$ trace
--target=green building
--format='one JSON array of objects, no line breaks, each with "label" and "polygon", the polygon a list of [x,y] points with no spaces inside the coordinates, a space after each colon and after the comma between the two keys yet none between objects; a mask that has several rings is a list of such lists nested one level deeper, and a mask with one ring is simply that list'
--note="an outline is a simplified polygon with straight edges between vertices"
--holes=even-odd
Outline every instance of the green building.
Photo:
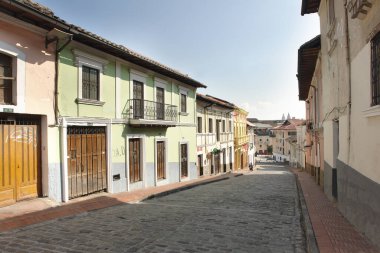
[{"label": "green building", "polygon": [[59,27],[50,31],[48,35],[51,41],[58,39],[61,50],[58,55],[57,124],[49,129],[49,185],[55,185],[50,188],[49,197],[63,201],[100,191],[117,192],[129,191],[197,178],[196,157],[196,89],[204,85],[188,76],[125,48],[78,28],[66,30]]}]

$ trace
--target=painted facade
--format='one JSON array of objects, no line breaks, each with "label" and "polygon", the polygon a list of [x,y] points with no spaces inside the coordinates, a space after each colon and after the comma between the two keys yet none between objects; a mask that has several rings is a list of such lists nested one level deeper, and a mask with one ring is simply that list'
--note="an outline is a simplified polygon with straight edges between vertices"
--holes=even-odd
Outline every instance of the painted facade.
[{"label": "painted facade", "polygon": [[[54,110],[52,105],[54,101],[55,56],[53,47],[45,48],[45,37],[46,31],[0,12],[0,73],[0,151],[1,155],[0,162],[0,175],[4,176],[4,180],[0,180],[0,206],[11,204],[22,199],[39,196],[46,196],[48,192],[48,158],[51,153],[47,137],[49,126],[54,124]],[[26,173],[30,176],[25,177]]]},{"label": "painted facade", "polygon": [[[315,70],[313,78],[322,80],[318,90],[321,94],[320,116],[324,144],[323,159],[324,172],[323,187],[325,193],[331,200],[335,200],[339,209],[348,220],[374,243],[379,247],[380,237],[376,230],[380,225],[378,217],[380,216],[379,196],[380,188],[380,173],[378,169],[379,159],[378,153],[380,145],[380,112],[379,107],[380,87],[379,80],[380,14],[380,1],[367,1],[353,0],[349,1],[339,0],[308,1],[303,0],[302,14],[319,12],[321,31],[320,67],[321,77],[318,78],[319,69]],[[316,2],[320,8],[309,8],[312,2]]]},{"label": "painted facade", "polygon": [[282,125],[272,128],[272,130],[275,136],[273,142],[273,157],[275,161],[289,163],[291,160],[291,144],[293,140],[297,138],[297,132],[296,127],[302,124],[303,120],[294,119],[284,121]]},{"label": "painted facade", "polygon": [[[59,85],[60,103],[59,101],[60,126],[55,129],[56,136],[63,136],[60,149],[63,150],[61,157],[70,156],[67,140],[68,128],[72,128],[85,126],[105,128],[106,140],[106,148],[107,191],[112,193],[133,190],[197,178],[195,152],[196,148],[195,99],[196,87],[171,78],[105,53],[74,41],[69,44],[60,54],[59,63],[60,68]],[[100,77],[100,88],[97,100],[91,100],[82,97],[81,82],[83,71],[86,66],[98,68]],[[160,162],[164,164],[160,176],[158,170],[158,143],[163,146],[163,156]],[[69,181],[62,188],[65,202],[71,197]],[[62,162],[63,169],[70,176],[69,160],[66,164]],[[140,86],[141,92],[140,97],[136,99],[136,84]],[[186,145],[185,157],[181,157],[181,145]],[[186,172],[180,170],[183,160],[186,164]],[[133,139],[138,145],[137,149],[132,151]],[[157,101],[159,92],[161,92],[162,102]],[[132,163],[131,159],[137,159],[137,165]],[[180,103],[185,96],[185,104]],[[59,174],[55,178],[60,179]]]},{"label": "painted facade", "polygon": [[[13,102],[0,104],[2,125],[35,117],[41,134],[36,142],[39,148],[38,161],[38,174],[42,178],[38,180],[38,196],[46,196],[59,202],[101,191],[114,192],[128,191],[197,178],[196,161],[196,89],[206,86],[188,76],[128,49],[66,22],[56,17],[52,11],[41,5],[27,1],[15,2],[1,4],[5,11],[0,16],[1,33],[8,35],[0,40],[0,54],[2,63],[11,58],[13,75],[9,74],[9,80],[13,80]],[[26,22],[11,17],[19,17],[27,15]],[[5,195],[9,194],[9,186]]]},{"label": "painted facade", "polygon": [[249,142],[249,138],[247,130],[247,118],[248,112],[241,108],[235,108],[233,113],[234,125],[234,150],[235,148],[234,155],[234,170],[240,170],[248,168],[248,160]]},{"label": "painted facade", "polygon": [[207,95],[197,94],[197,154],[198,158],[197,163],[199,176],[223,173],[232,171],[234,162],[234,147],[232,110],[234,110],[234,105],[226,101]]}]

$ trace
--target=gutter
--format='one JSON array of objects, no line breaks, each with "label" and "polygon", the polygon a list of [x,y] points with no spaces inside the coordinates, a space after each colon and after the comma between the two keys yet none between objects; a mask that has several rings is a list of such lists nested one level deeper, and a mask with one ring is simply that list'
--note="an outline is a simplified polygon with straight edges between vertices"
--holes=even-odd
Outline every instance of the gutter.
[{"label": "gutter", "polygon": [[352,99],[352,89],[351,70],[351,66],[350,59],[351,61],[350,51],[349,32],[348,15],[348,11],[347,7],[348,3],[347,0],[344,1],[344,5],[345,11],[344,10],[345,26],[345,36],[346,48],[345,46],[346,52],[346,60],[347,68],[348,88],[349,97],[347,105],[348,107],[348,157],[347,164],[349,165],[350,156],[351,144],[351,129],[352,111],[351,107]]}]

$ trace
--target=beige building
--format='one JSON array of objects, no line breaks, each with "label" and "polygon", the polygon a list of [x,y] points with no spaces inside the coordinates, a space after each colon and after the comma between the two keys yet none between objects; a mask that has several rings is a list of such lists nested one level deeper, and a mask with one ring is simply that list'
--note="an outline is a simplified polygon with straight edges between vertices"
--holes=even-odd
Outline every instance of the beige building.
[{"label": "beige building", "polygon": [[287,120],[281,125],[273,128],[272,130],[274,134],[273,143],[273,157],[275,161],[280,162],[290,162],[291,154],[291,145],[289,140],[293,141],[292,140],[297,137],[297,131],[296,127],[304,122],[302,120],[294,119],[290,119],[292,120]]},{"label": "beige building", "polygon": [[303,0],[301,14],[318,13],[320,18],[321,36],[320,63],[313,72],[313,78],[320,81],[316,90],[320,93],[320,118],[318,127],[323,134],[323,163],[324,169],[323,183],[324,191],[330,199],[335,199],[340,210],[347,219],[373,242],[380,247],[380,235],[378,231],[380,224],[380,172],[379,168],[380,160],[379,152],[380,148],[380,26],[380,1],[351,0]]},{"label": "beige building", "polygon": [[256,146],[256,150],[258,155],[271,155],[273,152],[273,139],[274,135],[272,131],[271,132],[272,126],[273,125],[261,123],[257,122],[259,123],[254,123],[254,129],[255,134],[254,139],[254,145]]},{"label": "beige building", "polygon": [[197,94],[197,98],[196,102],[197,106],[197,159],[198,176],[199,176],[223,173],[231,171],[233,167],[234,156],[233,152],[234,148],[233,125],[232,112],[234,109],[234,105],[226,101],[207,95]]},{"label": "beige building", "polygon": [[249,138],[247,130],[247,118],[248,112],[241,108],[235,107],[233,114],[234,124],[234,150],[235,148],[234,156],[235,160],[234,165],[234,170],[239,170],[248,168],[248,160],[249,142]]}]

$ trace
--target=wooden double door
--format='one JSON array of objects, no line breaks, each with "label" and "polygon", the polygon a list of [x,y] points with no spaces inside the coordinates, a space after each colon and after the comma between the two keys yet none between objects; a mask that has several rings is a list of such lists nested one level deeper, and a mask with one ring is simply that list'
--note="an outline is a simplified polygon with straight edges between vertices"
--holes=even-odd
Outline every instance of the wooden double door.
[{"label": "wooden double door", "polygon": [[21,119],[17,119],[11,120],[0,118],[0,206],[3,206],[12,204],[19,200],[36,197],[41,195],[41,191],[40,144],[40,131],[39,120]]},{"label": "wooden double door", "polygon": [[70,199],[90,194],[96,192],[107,190],[106,140],[106,132],[105,127],[68,127],[67,134],[68,176],[69,197]]}]

